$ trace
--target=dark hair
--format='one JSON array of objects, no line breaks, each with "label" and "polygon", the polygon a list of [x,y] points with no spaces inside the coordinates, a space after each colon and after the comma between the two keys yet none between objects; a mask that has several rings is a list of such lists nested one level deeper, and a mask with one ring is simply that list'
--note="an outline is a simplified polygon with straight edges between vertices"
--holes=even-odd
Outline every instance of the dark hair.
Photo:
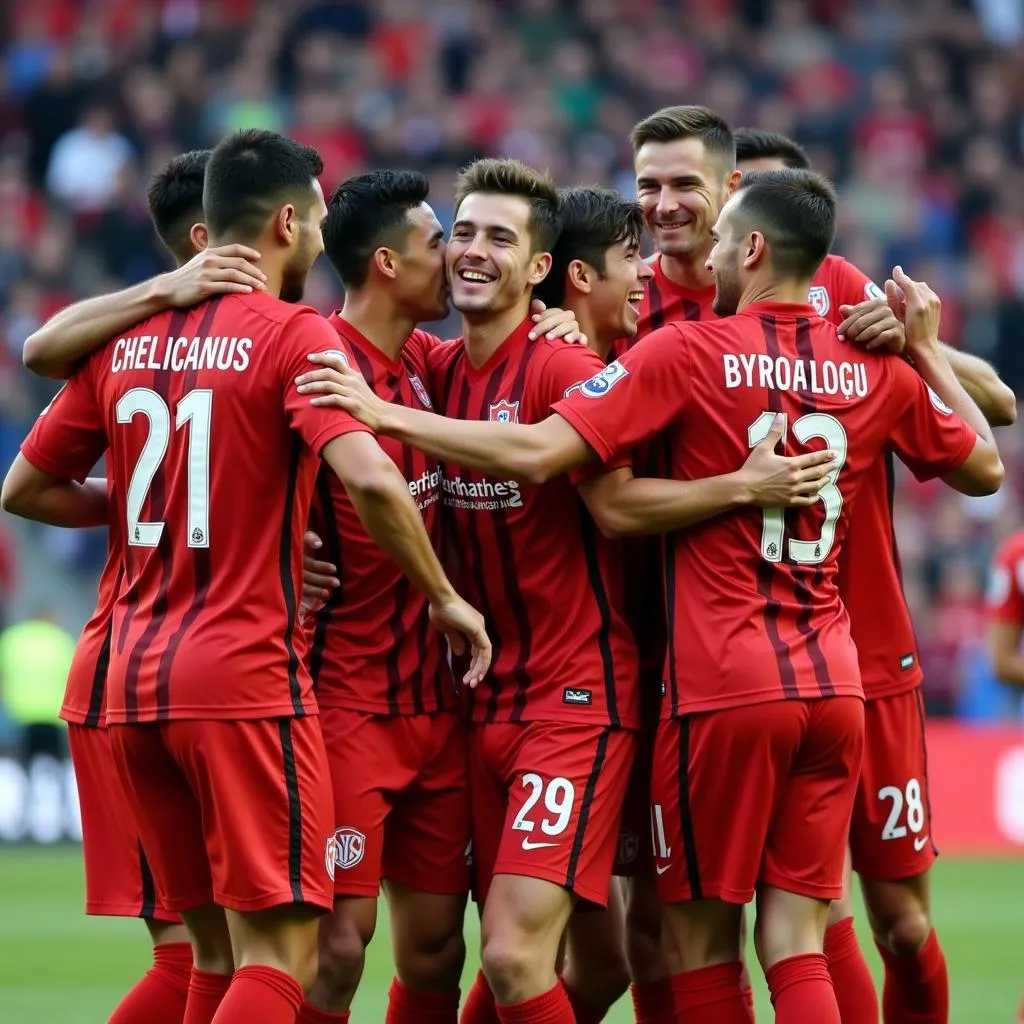
[{"label": "dark hair", "polygon": [[797,143],[781,133],[766,131],[750,128],[739,128],[734,134],[737,162],[760,159],[781,159],[788,169],[810,169],[811,163],[806,151]]},{"label": "dark hair", "polygon": [[422,173],[406,170],[377,170],[351,177],[336,187],[328,203],[328,215],[323,231],[325,252],[345,287],[358,287],[366,283],[372,254],[381,246],[402,250],[409,231],[408,212],[424,203],[429,193],[429,183]]},{"label": "dark hair", "polygon": [[551,252],[552,264],[549,274],[535,289],[535,295],[549,306],[563,306],[566,294],[566,278],[570,262],[580,260],[594,268],[601,277],[605,275],[607,251],[613,246],[625,242],[639,246],[643,232],[643,214],[639,205],[610,188],[574,187],[559,191],[559,211],[563,230]]},{"label": "dark hair", "polygon": [[726,121],[718,114],[706,107],[695,105],[677,105],[663,108],[637,123],[631,131],[630,140],[635,154],[647,142],[667,143],[690,138],[699,138],[710,155],[724,159],[731,169],[735,166],[735,145],[732,131]]},{"label": "dark hair", "polygon": [[457,178],[455,200],[456,220],[460,206],[468,195],[475,193],[489,193],[522,197],[530,206],[529,228],[532,252],[550,252],[557,241],[560,229],[557,188],[549,173],[536,170],[516,160],[508,159],[485,158],[476,161],[464,169]]},{"label": "dark hair", "polygon": [[251,239],[260,232],[275,209],[288,201],[304,212],[312,200],[311,183],[323,170],[322,158],[316,149],[300,144],[277,133],[261,129],[246,129],[225,137],[212,152],[206,169],[203,203],[207,226],[211,235],[218,236],[231,229],[243,239]]},{"label": "dark hair", "polygon": [[[738,187],[734,223],[743,224],[742,230],[756,230],[763,233],[769,245],[773,267],[780,278],[811,278],[828,253],[835,234],[837,201],[834,189],[825,177],[815,172],[802,169],[787,169],[749,173],[743,176]],[[734,228],[734,237],[740,228]]]},{"label": "dark hair", "polygon": [[212,151],[204,149],[190,151],[172,158],[166,166],[151,178],[147,191],[149,211],[156,231],[164,245],[179,259],[189,259],[192,253],[190,231],[192,226],[203,219],[203,191],[205,170]]}]

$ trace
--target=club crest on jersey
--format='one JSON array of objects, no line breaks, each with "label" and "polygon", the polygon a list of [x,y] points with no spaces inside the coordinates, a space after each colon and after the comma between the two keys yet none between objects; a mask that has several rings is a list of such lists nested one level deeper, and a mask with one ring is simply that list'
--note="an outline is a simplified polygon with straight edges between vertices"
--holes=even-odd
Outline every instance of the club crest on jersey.
[{"label": "club crest on jersey", "polygon": [[827,289],[823,286],[812,286],[809,291],[809,302],[814,308],[818,315],[822,317],[826,316],[830,308],[830,298]]},{"label": "club crest on jersey", "polygon": [[425,408],[432,409],[432,402],[420,378],[414,374],[410,374],[408,379],[417,397]]},{"label": "club crest on jersey", "polygon": [[512,402],[502,399],[502,400],[489,406],[489,419],[491,422],[514,423],[518,423],[518,419],[519,401]]},{"label": "club crest on jersey", "polygon": [[628,375],[629,371],[617,360],[609,364],[589,379],[571,387],[565,393],[566,397],[572,392],[577,390],[587,398],[602,398],[621,380]]},{"label": "club crest on jersey", "polygon": [[352,868],[360,863],[364,857],[366,840],[365,834],[351,827],[342,827],[327,839],[325,854],[325,863],[329,877],[333,882],[337,867],[347,870]]}]

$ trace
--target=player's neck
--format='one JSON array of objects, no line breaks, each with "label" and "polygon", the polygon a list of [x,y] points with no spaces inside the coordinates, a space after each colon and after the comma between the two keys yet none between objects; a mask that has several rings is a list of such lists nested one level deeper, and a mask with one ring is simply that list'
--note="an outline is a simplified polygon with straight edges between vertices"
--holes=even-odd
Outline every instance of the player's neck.
[{"label": "player's neck", "polygon": [[521,303],[499,313],[462,314],[463,337],[470,363],[475,367],[481,367],[528,316],[530,298],[528,294]]},{"label": "player's neck", "polygon": [[598,354],[602,359],[606,359],[612,346],[618,338],[618,333],[613,333],[610,337],[607,331],[600,330],[599,324],[584,300],[569,304],[568,308],[572,311],[579,326],[579,330],[587,336],[587,346]]},{"label": "player's neck", "polygon": [[706,268],[706,262],[710,247],[710,241],[707,247],[703,247],[697,252],[684,256],[673,256],[662,253],[660,257],[661,271],[670,282],[680,287],[695,291],[699,291],[712,286],[714,282],[713,275]]},{"label": "player's neck", "polygon": [[392,361],[397,360],[405,344],[416,326],[416,322],[396,309],[378,294],[371,294],[369,290],[347,292],[340,317],[350,324]]},{"label": "player's neck", "polygon": [[760,281],[755,279],[748,284],[737,307],[738,311],[753,303],[770,302],[784,304],[807,304],[810,285],[810,280],[802,281],[787,280],[783,281],[768,280]]}]

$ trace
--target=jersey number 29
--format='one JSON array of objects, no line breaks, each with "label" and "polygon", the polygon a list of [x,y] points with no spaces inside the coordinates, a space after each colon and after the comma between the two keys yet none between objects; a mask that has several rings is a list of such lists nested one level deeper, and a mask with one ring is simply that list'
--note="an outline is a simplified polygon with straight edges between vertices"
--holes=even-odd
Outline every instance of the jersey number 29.
[{"label": "jersey number 29", "polygon": [[[828,474],[827,483],[820,489],[819,496],[825,507],[825,515],[821,533],[816,541],[788,539],[788,554],[790,562],[813,565],[825,561],[834,543],[836,526],[843,506],[843,497],[835,481],[846,460],[848,446],[846,433],[841,423],[833,416],[823,413],[811,413],[798,418],[792,425],[792,431],[797,440],[802,443],[814,438],[822,439],[835,455],[835,464]],[[785,523],[783,508],[763,509],[763,522],[761,552],[764,559],[771,562],[780,562],[783,558],[783,551]],[[765,410],[748,428],[748,447],[753,448],[767,438],[777,413]],[[781,439],[786,439],[786,426]]]},{"label": "jersey number 29", "polygon": [[[122,395],[116,406],[117,423],[128,424],[140,413],[148,419],[149,431],[130,480],[126,497],[127,515],[127,543],[134,546],[157,547],[164,529],[164,522],[141,522],[142,509],[156,473],[167,453],[171,434],[171,413],[165,400],[152,389],[134,388]],[[208,389],[197,389],[189,392],[178,401],[174,421],[176,431],[191,423],[188,445],[188,517],[187,530],[189,548],[205,548],[209,546],[209,455],[213,392]]]}]

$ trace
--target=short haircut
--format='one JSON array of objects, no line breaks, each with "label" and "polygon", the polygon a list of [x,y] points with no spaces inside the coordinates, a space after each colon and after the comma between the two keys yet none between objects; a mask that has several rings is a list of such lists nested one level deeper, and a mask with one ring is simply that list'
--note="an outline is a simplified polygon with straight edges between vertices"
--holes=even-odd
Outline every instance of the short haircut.
[{"label": "short haircut", "polygon": [[521,197],[529,203],[530,214],[528,223],[532,252],[550,252],[557,240],[560,230],[557,187],[549,173],[539,171],[513,159],[484,158],[476,161],[465,168],[457,178],[455,199],[456,221],[463,201],[472,193],[488,193]]},{"label": "short haircut", "polygon": [[607,270],[606,255],[611,247],[624,242],[639,246],[644,226],[642,210],[636,202],[627,199],[613,189],[592,187],[575,187],[559,190],[559,207],[562,231],[552,251],[552,266],[548,275],[535,289],[535,295],[549,307],[564,305],[566,294],[566,279],[569,265],[576,259],[591,265],[602,278]]},{"label": "short haircut", "polygon": [[796,142],[781,133],[748,128],[740,128],[734,133],[737,162],[760,159],[781,159],[788,169],[810,169],[811,163],[806,151]]},{"label": "short haircut", "polygon": [[699,137],[709,155],[722,159],[732,169],[735,165],[735,144],[733,134],[727,122],[718,114],[706,107],[695,105],[677,105],[663,108],[637,123],[632,130],[630,138],[634,153],[649,142],[666,143]]},{"label": "short haircut", "polygon": [[756,230],[763,233],[770,247],[772,263],[778,277],[803,279],[812,277],[828,253],[835,235],[837,202],[834,189],[825,176],[802,168],[749,173],[743,176],[737,190],[733,215],[734,235],[739,231]]},{"label": "short haircut", "polygon": [[323,164],[318,151],[274,132],[261,129],[247,129],[226,136],[212,152],[206,169],[203,203],[207,226],[211,235],[218,236],[231,229],[243,239],[252,239],[262,230],[271,214],[284,203],[291,202],[304,213],[312,199],[311,181],[322,172]]},{"label": "short haircut", "polygon": [[328,215],[323,231],[325,252],[346,288],[359,287],[366,283],[373,254],[380,246],[403,249],[409,229],[408,212],[425,202],[429,193],[429,182],[423,174],[408,170],[377,170],[351,177],[336,187],[328,203]]},{"label": "short haircut", "polygon": [[193,225],[203,220],[203,193],[205,169],[212,151],[204,148],[177,155],[160,171],[152,177],[147,190],[147,197],[150,215],[157,233],[164,245],[177,257],[187,259],[192,251],[190,232]]}]

